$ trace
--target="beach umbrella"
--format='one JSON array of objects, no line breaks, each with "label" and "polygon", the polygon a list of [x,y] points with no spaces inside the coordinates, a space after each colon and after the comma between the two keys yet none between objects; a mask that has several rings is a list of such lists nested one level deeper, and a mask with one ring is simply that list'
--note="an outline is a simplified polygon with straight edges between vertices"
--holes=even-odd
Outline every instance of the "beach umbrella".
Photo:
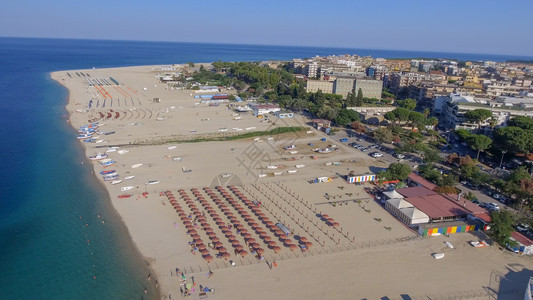
[{"label": "beach umbrella", "polygon": [[264,239],[264,238],[268,236],[268,234],[266,232],[262,231],[258,233],[260,237]]},{"label": "beach umbrella", "polygon": [[232,232],[228,230],[227,229],[224,233],[227,239],[228,237],[228,239],[232,236],[233,236]]},{"label": "beach umbrella", "polygon": [[208,225],[207,227],[204,227],[204,229],[206,232],[207,233],[213,233],[213,229]]},{"label": "beach umbrella", "polygon": [[274,241],[270,241],[269,243],[268,241],[268,246],[271,248],[273,248],[277,246],[277,243]]},{"label": "beach umbrella", "polygon": [[245,250],[241,250],[239,253],[243,258],[247,256],[248,254],[249,253]]},{"label": "beach umbrella", "polygon": [[227,259],[232,256],[228,253],[226,252],[224,253],[222,253],[221,256],[226,259]]},{"label": "beach umbrella", "polygon": [[215,233],[211,231],[211,232],[208,233],[208,236],[211,238],[216,237],[216,233]]},{"label": "beach umbrella", "polygon": [[244,229],[240,230],[241,235],[244,236],[248,233],[248,231],[245,227]]},{"label": "beach umbrella", "polygon": [[234,246],[235,250],[239,251],[243,250],[243,246],[241,245],[234,245],[233,248]]},{"label": "beach umbrella", "polygon": [[232,240],[231,241],[232,246],[235,246],[240,244],[239,241],[238,241],[234,239]]},{"label": "beach umbrella", "polygon": [[281,248],[279,246],[275,246],[272,248],[275,253],[279,253],[281,250]]},{"label": "beach umbrella", "polygon": [[270,236],[266,235],[263,237],[262,237],[264,242],[270,242],[272,239]]},{"label": "beach umbrella", "polygon": [[265,224],[270,227],[271,226],[272,226],[275,224],[271,221],[266,221]]},{"label": "beach umbrella", "polygon": [[242,236],[246,239],[248,239],[252,238],[251,234],[247,233],[246,233]]},{"label": "beach umbrella", "polygon": [[217,248],[217,250],[221,253],[227,252],[227,249],[226,248],[222,246],[222,247]]},{"label": "beach umbrella", "polygon": [[211,241],[215,243],[215,242],[219,242],[221,240],[216,236],[212,236],[214,237],[210,237]]},{"label": "beach umbrella", "polygon": [[289,247],[291,251],[295,251],[298,247],[296,245],[292,244],[290,244]]},{"label": "beach umbrella", "polygon": [[332,226],[333,225],[334,227],[338,227],[341,225],[337,222],[333,222]]},{"label": "beach umbrella", "polygon": [[231,233],[228,237],[227,235],[228,240],[236,240],[236,236],[232,234]]},{"label": "beach umbrella", "polygon": [[255,238],[249,237],[251,238],[246,238],[245,236],[245,240],[250,244],[251,244],[256,242]]},{"label": "beach umbrella", "polygon": [[194,239],[193,240],[194,244],[197,244],[195,245],[200,244],[204,242],[199,238],[196,238]]},{"label": "beach umbrella", "polygon": [[191,237],[194,239],[200,239],[201,237],[197,234],[191,234]]},{"label": "beach umbrella", "polygon": [[190,235],[191,233],[191,236],[198,233],[197,232],[195,229],[193,229],[188,231],[189,233]]},{"label": "beach umbrella", "polygon": [[299,241],[303,243],[307,242],[307,238],[305,237],[300,237]]},{"label": "beach umbrella", "polygon": [[289,247],[294,244],[289,240],[285,240],[284,244],[283,242],[284,246]]},{"label": "beach umbrella", "polygon": [[329,217],[330,216],[326,214],[322,214],[322,218],[323,218],[327,220]]},{"label": "beach umbrella", "polygon": [[199,251],[203,256],[209,254],[209,250],[208,250],[204,248],[205,249],[200,249]]},{"label": "beach umbrella", "polygon": [[218,248],[223,246],[223,244],[222,243],[217,241],[218,242],[214,242],[214,245],[217,250]]},{"label": "beach umbrella", "polygon": [[251,247],[255,249],[260,248],[260,244],[256,243],[251,243],[250,246]]},{"label": "beach umbrella", "polygon": [[204,258],[208,263],[212,261],[213,259],[213,257],[211,255],[207,254],[203,256],[205,257]]},{"label": "beach umbrella", "polygon": [[241,224],[237,224],[239,225],[236,225],[236,227],[239,231],[240,230],[244,229],[244,226]]},{"label": "beach umbrella", "polygon": [[265,252],[263,248],[259,248],[255,251],[259,254],[263,254]]},{"label": "beach umbrella", "polygon": [[202,244],[197,245],[198,249],[203,250],[201,249],[206,249],[206,248],[205,244],[201,243]]}]

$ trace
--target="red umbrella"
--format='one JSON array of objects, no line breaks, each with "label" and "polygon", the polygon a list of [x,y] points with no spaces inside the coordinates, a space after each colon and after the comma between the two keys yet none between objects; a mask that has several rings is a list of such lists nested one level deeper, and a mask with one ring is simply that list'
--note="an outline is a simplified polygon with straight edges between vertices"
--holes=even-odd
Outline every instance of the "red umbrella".
[{"label": "red umbrella", "polygon": [[215,233],[211,231],[211,232],[208,233],[208,235],[211,239],[215,237],[216,237],[216,233]]},{"label": "red umbrella", "polygon": [[230,240],[235,240],[236,238],[236,236],[232,234],[226,237]]},{"label": "red umbrella", "polygon": [[332,226],[333,225],[334,227],[338,227],[341,225],[337,222],[333,222]]},{"label": "red umbrella", "polygon": [[197,232],[195,229],[194,229],[190,230],[189,231],[189,235],[190,233],[192,237],[193,235],[198,233]]},{"label": "red umbrella", "polygon": [[251,243],[250,246],[255,249],[259,248],[261,246],[257,243]]},{"label": "red umbrella", "polygon": [[200,249],[199,251],[202,255],[206,255],[209,254],[209,250],[208,250],[204,248],[205,249]]},{"label": "red umbrella", "polygon": [[235,245],[234,248],[238,251],[239,251],[243,250],[243,246],[241,245]]},{"label": "red umbrella", "polygon": [[200,239],[200,236],[197,234],[193,234],[190,236],[194,239]]},{"label": "red umbrella", "polygon": [[273,248],[277,246],[277,243],[274,241],[270,241],[269,243],[268,241],[268,246],[271,248]]},{"label": "red umbrella", "polygon": [[226,259],[232,256],[228,253],[226,251],[224,254],[223,252],[221,256]]},{"label": "red umbrella", "polygon": [[264,238],[268,236],[269,235],[265,232],[263,231],[259,233],[259,236],[262,238]]},{"label": "red umbrella", "polygon": [[208,263],[212,261],[213,259],[213,257],[211,255],[207,254],[203,256],[205,257],[204,258]]},{"label": "red umbrella", "polygon": [[215,236],[211,238],[210,237],[211,241],[215,242],[219,242],[221,240],[217,237]]},{"label": "red umbrella", "polygon": [[306,242],[305,245],[309,250],[313,245],[311,242]]},{"label": "red umbrella", "polygon": [[251,234],[247,233],[245,234],[244,235],[245,240],[246,239],[250,239],[252,237]]},{"label": "red umbrella", "polygon": [[194,244],[200,244],[204,242],[199,238],[196,238],[194,239],[193,240]]},{"label": "red umbrella", "polygon": [[330,217],[326,214],[324,214],[323,213],[322,218],[327,219]]},{"label": "red umbrella", "polygon": [[271,226],[275,224],[271,221],[266,221],[265,224],[270,227]]},{"label": "red umbrella", "polygon": [[215,248],[217,248],[218,250],[218,248],[223,246],[221,242],[215,242],[214,244]]},{"label": "red umbrella", "polygon": [[259,248],[255,251],[259,254],[263,254],[265,252],[263,248]]},{"label": "red umbrella", "polygon": [[269,242],[273,239],[269,236],[267,235],[263,237],[262,237],[264,242]]},{"label": "red umbrella", "polygon": [[205,243],[204,245],[203,243],[198,245],[197,244],[198,249],[203,250],[201,249],[206,249]]},{"label": "red umbrella", "polygon": [[239,230],[241,230],[245,227],[241,224],[240,224],[235,227]]},{"label": "red umbrella", "polygon": [[250,238],[252,237],[248,238],[245,238],[248,243],[251,244],[256,243],[256,239],[254,238]]},{"label": "red umbrella", "polygon": [[241,235],[245,236],[248,232],[248,230],[244,228],[245,229],[240,230]]},{"label": "red umbrella", "polygon": [[291,251],[295,251],[298,247],[296,245],[292,244],[291,244],[289,245],[288,245]]},{"label": "red umbrella", "polygon": [[239,253],[243,258],[247,256],[248,254],[249,253],[245,250],[241,250]]},{"label": "red umbrella", "polygon": [[275,246],[272,248],[275,253],[279,253],[281,250],[281,248],[279,246]]},{"label": "red umbrella", "polygon": [[239,241],[235,240],[232,240],[231,242],[232,246],[235,246],[240,244]]},{"label": "red umbrella", "polygon": [[224,247],[220,247],[216,249],[218,250],[218,251],[222,253],[227,251],[228,250]]},{"label": "red umbrella", "polygon": [[307,238],[305,237],[300,237],[299,241],[303,243],[307,242]]}]

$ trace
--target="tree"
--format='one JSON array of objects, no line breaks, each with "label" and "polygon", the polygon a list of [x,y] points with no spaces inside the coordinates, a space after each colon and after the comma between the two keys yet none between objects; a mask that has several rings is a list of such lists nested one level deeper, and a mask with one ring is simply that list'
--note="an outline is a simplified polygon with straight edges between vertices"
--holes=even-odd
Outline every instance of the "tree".
[{"label": "tree", "polygon": [[513,126],[523,128],[521,129],[532,130],[533,128],[533,118],[528,117],[524,116],[518,116],[509,120],[507,123],[508,126]]},{"label": "tree", "polygon": [[387,180],[399,180],[401,181],[405,180],[412,171],[410,166],[406,164],[398,163],[391,163],[389,167],[385,172],[383,177]]},{"label": "tree", "polygon": [[423,114],[415,111],[410,111],[408,118],[411,123],[411,126],[413,130],[415,127],[419,129],[424,128],[426,120]]},{"label": "tree", "polygon": [[353,130],[358,133],[363,134],[366,132],[366,127],[359,121],[354,121],[356,122],[352,122],[351,125],[350,125]]},{"label": "tree", "polygon": [[357,100],[355,94],[355,93],[351,92],[353,93],[348,93],[346,100],[346,106],[349,107],[357,106]]},{"label": "tree", "polygon": [[510,127],[503,127],[497,128],[494,132],[494,139],[496,143],[502,148],[511,151],[515,153],[530,153],[533,148],[533,130],[525,130],[519,127],[508,126]]},{"label": "tree", "polygon": [[424,150],[423,161],[424,163],[428,164],[432,164],[440,160],[439,152],[432,148],[428,147]]},{"label": "tree", "polygon": [[341,108],[334,120],[338,125],[343,126],[344,126],[353,122],[354,121],[360,121],[359,114],[353,110],[344,108]]},{"label": "tree", "polygon": [[470,122],[479,124],[478,125],[478,133],[481,129],[481,123],[485,121],[489,118],[492,117],[492,113],[490,110],[484,109],[477,109],[466,112],[464,116]]},{"label": "tree", "polygon": [[391,130],[390,129],[385,127],[381,127],[374,131],[373,130],[373,135],[376,140],[377,141],[381,143],[390,143],[393,139],[393,135]]},{"label": "tree", "polygon": [[432,116],[432,117],[427,118],[426,123],[426,125],[432,126],[433,128],[438,125],[439,121],[437,117]]},{"label": "tree", "polygon": [[515,221],[514,220],[513,216],[510,211],[505,210],[503,211],[493,211],[491,215],[491,229],[489,233],[492,238],[502,246],[507,246],[505,245],[511,244],[511,239],[510,241],[511,234],[514,230],[513,225]]},{"label": "tree", "polygon": [[401,108],[402,107],[412,111],[413,110],[416,108],[417,103],[415,99],[409,98],[402,101],[398,101]]},{"label": "tree", "polygon": [[471,148],[477,151],[477,158],[475,159],[479,160],[479,156],[481,151],[483,151],[487,149],[491,146],[492,142],[492,140],[488,137],[484,135],[471,135],[467,140],[467,142]]},{"label": "tree", "polygon": [[359,88],[357,94],[355,105],[356,106],[361,107],[359,106],[363,106],[364,101],[363,100],[363,93],[361,88]]}]

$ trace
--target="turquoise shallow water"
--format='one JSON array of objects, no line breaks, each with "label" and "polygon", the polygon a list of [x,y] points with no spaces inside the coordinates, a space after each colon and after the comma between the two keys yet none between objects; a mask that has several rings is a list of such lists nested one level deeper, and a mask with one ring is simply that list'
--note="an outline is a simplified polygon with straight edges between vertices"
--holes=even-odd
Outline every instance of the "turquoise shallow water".
[{"label": "turquoise shallow water", "polygon": [[149,270],[127,235],[127,231],[112,207],[107,196],[88,168],[80,164],[84,159],[82,149],[75,137],[75,131],[67,124],[64,108],[68,94],[66,90],[50,79],[49,72],[59,70],[139,65],[213,61],[217,60],[242,61],[301,58],[310,56],[348,53],[378,57],[446,57],[466,59],[506,60],[504,56],[486,55],[352,49],[177,43],[0,38],[0,148],[2,155],[0,178],[0,299],[152,299],[155,291],[150,286],[148,295],[143,294]]}]

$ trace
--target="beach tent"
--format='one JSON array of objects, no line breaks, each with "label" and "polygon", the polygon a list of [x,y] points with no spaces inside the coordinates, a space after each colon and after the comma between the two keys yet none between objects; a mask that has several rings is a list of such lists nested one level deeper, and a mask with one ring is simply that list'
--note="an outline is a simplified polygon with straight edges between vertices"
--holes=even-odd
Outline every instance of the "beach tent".
[{"label": "beach tent", "polygon": [[424,213],[417,209],[413,207],[408,207],[410,208],[406,208],[400,209],[400,211],[405,217],[407,221],[408,222],[403,222],[409,225],[413,225],[429,223],[429,217]]},{"label": "beach tent", "polygon": [[403,195],[400,194],[394,190],[392,191],[386,191],[382,193],[386,196],[387,200],[390,199],[402,199],[404,198]]}]

